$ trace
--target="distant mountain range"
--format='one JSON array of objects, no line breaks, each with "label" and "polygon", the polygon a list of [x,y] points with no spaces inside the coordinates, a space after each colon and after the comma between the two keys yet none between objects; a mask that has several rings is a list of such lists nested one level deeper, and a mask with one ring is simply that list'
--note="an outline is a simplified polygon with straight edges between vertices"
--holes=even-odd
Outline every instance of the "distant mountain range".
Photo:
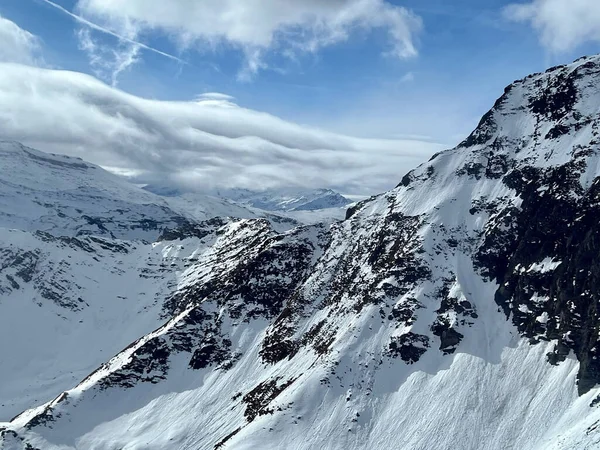
[{"label": "distant mountain range", "polygon": [[171,206],[200,220],[218,216],[222,217],[255,218],[264,217],[274,222],[278,222],[298,224],[309,224],[323,222],[330,222],[343,219],[348,205],[354,202],[329,189],[292,189],[288,188],[259,191],[252,191],[244,189],[237,189],[221,190],[207,193],[187,192],[176,188],[152,185],[148,185],[143,189],[161,196]]},{"label": "distant mountain range", "polygon": [[257,192],[253,191],[238,189],[226,191],[220,191],[218,195],[252,207],[269,211],[313,211],[331,208],[342,208],[353,202],[335,191],[328,189],[290,189],[261,191]]}]

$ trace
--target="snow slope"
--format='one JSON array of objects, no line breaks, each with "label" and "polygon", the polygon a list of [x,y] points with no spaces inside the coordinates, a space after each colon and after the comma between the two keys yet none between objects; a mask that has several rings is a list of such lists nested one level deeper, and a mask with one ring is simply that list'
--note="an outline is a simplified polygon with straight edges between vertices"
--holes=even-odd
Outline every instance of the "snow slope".
[{"label": "snow slope", "polygon": [[73,236],[91,234],[127,239],[139,239],[156,240],[162,228],[176,226],[183,221],[161,198],[146,192],[96,166],[75,158],[43,153],[13,142],[0,142],[0,226],[30,231],[39,230],[56,234]]},{"label": "snow slope", "polygon": [[174,274],[170,295],[159,295],[160,325],[140,335],[86,377],[0,426],[3,449],[364,449],[600,449],[599,291],[600,273],[600,158],[599,151],[600,57],[590,57],[520,80],[508,87],[474,132],[457,148],[441,153],[405,176],[396,189],[351,207],[344,222],[300,227],[280,234],[264,219],[183,226],[164,233],[152,249],[183,248],[183,254],[201,250]]}]

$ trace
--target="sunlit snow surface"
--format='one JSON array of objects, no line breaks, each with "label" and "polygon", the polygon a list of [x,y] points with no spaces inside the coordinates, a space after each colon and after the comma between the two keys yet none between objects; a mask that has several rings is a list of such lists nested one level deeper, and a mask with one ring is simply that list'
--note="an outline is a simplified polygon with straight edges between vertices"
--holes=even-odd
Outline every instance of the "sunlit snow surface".
[{"label": "sunlit snow surface", "polygon": [[[441,154],[409,174],[397,189],[355,206],[347,221],[330,225],[312,225],[286,231],[274,229],[267,219],[250,219],[212,224],[181,238],[148,244],[139,240],[107,238],[110,244],[79,238],[94,249],[83,250],[75,242],[55,241],[33,232],[37,225],[19,227],[24,231],[2,230],[3,247],[17,253],[40,252],[32,277],[17,288],[7,279],[0,282],[5,291],[0,301],[3,364],[0,373],[1,420],[26,410],[4,426],[2,448],[79,449],[364,449],[555,450],[600,448],[600,408],[591,405],[600,392],[597,387],[578,397],[576,382],[579,363],[572,353],[555,366],[546,361],[556,342],[529,343],[493,300],[499,284],[486,279],[473,262],[487,230],[505,226],[495,222],[503,209],[520,209],[523,200],[494,173],[478,176],[488,162],[490,146],[500,138],[505,143],[498,152],[511,164],[547,168],[570,161],[574,146],[593,147],[597,123],[589,119],[554,139],[544,138],[556,125],[552,118],[541,120],[525,111],[529,100],[556,71],[518,82],[491,115],[493,127],[482,123],[477,140]],[[558,70],[573,70],[592,61],[594,68],[581,82],[575,110],[596,119],[600,98],[600,77],[595,57]],[[68,305],[41,296],[49,270],[64,261],[71,261],[56,276],[57,289]],[[561,268],[562,261],[544,258],[518,268],[515,273],[546,275]],[[589,186],[600,173],[598,153],[588,154],[580,185]],[[434,330],[441,322],[463,338],[443,340]],[[531,303],[543,305],[549,298],[543,293],[531,291]],[[2,272],[19,281],[16,273],[23,264],[13,264]],[[543,327],[553,318],[540,313],[532,319]],[[528,315],[533,305],[514,305],[514,310]],[[484,202],[495,210],[475,207]],[[450,309],[442,301],[455,301]]]}]

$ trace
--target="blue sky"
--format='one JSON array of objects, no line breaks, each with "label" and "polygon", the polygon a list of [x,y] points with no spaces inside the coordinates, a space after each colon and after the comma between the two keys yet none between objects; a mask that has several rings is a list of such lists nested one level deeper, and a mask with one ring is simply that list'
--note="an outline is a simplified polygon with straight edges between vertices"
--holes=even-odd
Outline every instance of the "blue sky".
[{"label": "blue sky", "polygon": [[[110,35],[89,28],[44,0],[3,0],[0,4],[0,15],[40,38],[39,57],[45,68],[65,69],[92,75],[133,95],[150,99],[188,101],[206,92],[224,93],[233,97],[236,104],[251,110],[264,112],[291,122],[340,134],[375,139],[401,139],[409,137],[446,146],[454,145],[471,130],[507,84],[528,74],[599,51],[599,38],[593,30],[599,23],[587,24],[589,31],[576,36],[572,25],[562,23],[560,7],[570,4],[565,0],[531,0],[525,3],[530,9],[518,21],[506,9],[511,2],[503,0],[392,0],[331,0],[342,8],[352,2],[376,5],[358,19],[369,25],[344,27],[345,36],[309,51],[297,50],[294,41],[277,40],[277,34],[270,45],[256,46],[258,37],[251,29],[238,41],[215,30],[217,42],[209,42],[204,30],[189,29],[192,25],[183,22],[178,30],[159,23],[148,26],[135,25],[133,32],[123,21],[143,20],[143,13],[132,7],[125,18],[114,18],[120,11],[117,0],[54,0],[60,6],[122,36],[130,31],[133,40],[182,59],[182,63],[145,49],[138,49],[137,60],[112,80],[110,67],[99,70],[98,64],[109,64],[103,59],[115,49],[126,50],[131,46]],[[390,38],[391,25],[378,26],[385,14],[399,11],[395,7],[401,7],[420,25],[398,42]],[[82,50],[82,32],[86,32],[100,51],[100,63],[90,64],[90,51]],[[247,74],[249,47],[261,48],[260,69]],[[414,54],[399,56],[390,54],[397,43],[414,45]],[[293,31],[300,40],[308,33],[300,23]],[[583,8],[596,3],[592,0],[572,0]],[[256,3],[260,6],[287,2],[273,0]],[[371,11],[381,11],[378,17],[365,19]],[[175,0],[182,4],[202,3],[189,0]],[[184,46],[185,33],[193,35]],[[318,10],[324,17],[332,12]],[[547,36],[561,36],[560,42]]]},{"label": "blue sky", "polygon": [[[224,47],[218,50],[187,50],[180,56],[190,64],[184,65],[147,51],[142,52],[142,60],[119,77],[119,88],[137,95],[162,99],[188,100],[204,92],[221,92],[234,96],[240,105],[274,114],[287,119],[345,133],[387,138],[402,135],[423,135],[450,144],[469,131],[502,91],[503,87],[513,80],[558,63],[568,62],[583,54],[598,52],[598,45],[589,43],[557,55],[542,47],[535,32],[525,24],[511,23],[503,17],[502,10],[509,2],[502,0],[457,0],[450,3],[443,0],[411,0],[390,2],[410,8],[423,19],[423,30],[418,36],[418,57],[401,60],[380,55],[386,44],[384,33],[358,33],[346,42],[335,45],[315,54],[302,55],[297,62],[275,54],[270,57],[275,67],[260,72],[250,81],[239,82],[238,77],[243,58],[239,50]],[[46,63],[65,69],[93,73],[85,53],[78,49],[75,30],[81,26],[70,17],[40,0],[2,0],[0,14],[42,38]],[[144,42],[175,55],[180,54],[176,46],[161,32],[143,35]],[[117,45],[117,39],[97,32],[93,35],[108,45]],[[60,4],[72,12],[77,4],[75,0],[56,0]]]}]

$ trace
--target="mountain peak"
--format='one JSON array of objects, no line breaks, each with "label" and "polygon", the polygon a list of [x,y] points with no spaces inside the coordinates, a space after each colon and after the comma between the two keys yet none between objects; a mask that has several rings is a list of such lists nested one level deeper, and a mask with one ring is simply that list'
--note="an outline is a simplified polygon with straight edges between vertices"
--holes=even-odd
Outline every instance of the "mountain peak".
[{"label": "mountain peak", "polygon": [[458,146],[463,147],[474,147],[480,145],[489,145],[514,144],[516,153],[524,149],[527,143],[513,141],[516,136],[529,136],[535,144],[542,138],[553,140],[558,139],[594,117],[597,107],[595,102],[598,98],[600,73],[600,56],[582,57],[571,64],[553,67],[542,73],[533,74],[515,82],[505,88],[504,94],[498,99],[492,109],[483,116],[478,126],[468,138]]}]

